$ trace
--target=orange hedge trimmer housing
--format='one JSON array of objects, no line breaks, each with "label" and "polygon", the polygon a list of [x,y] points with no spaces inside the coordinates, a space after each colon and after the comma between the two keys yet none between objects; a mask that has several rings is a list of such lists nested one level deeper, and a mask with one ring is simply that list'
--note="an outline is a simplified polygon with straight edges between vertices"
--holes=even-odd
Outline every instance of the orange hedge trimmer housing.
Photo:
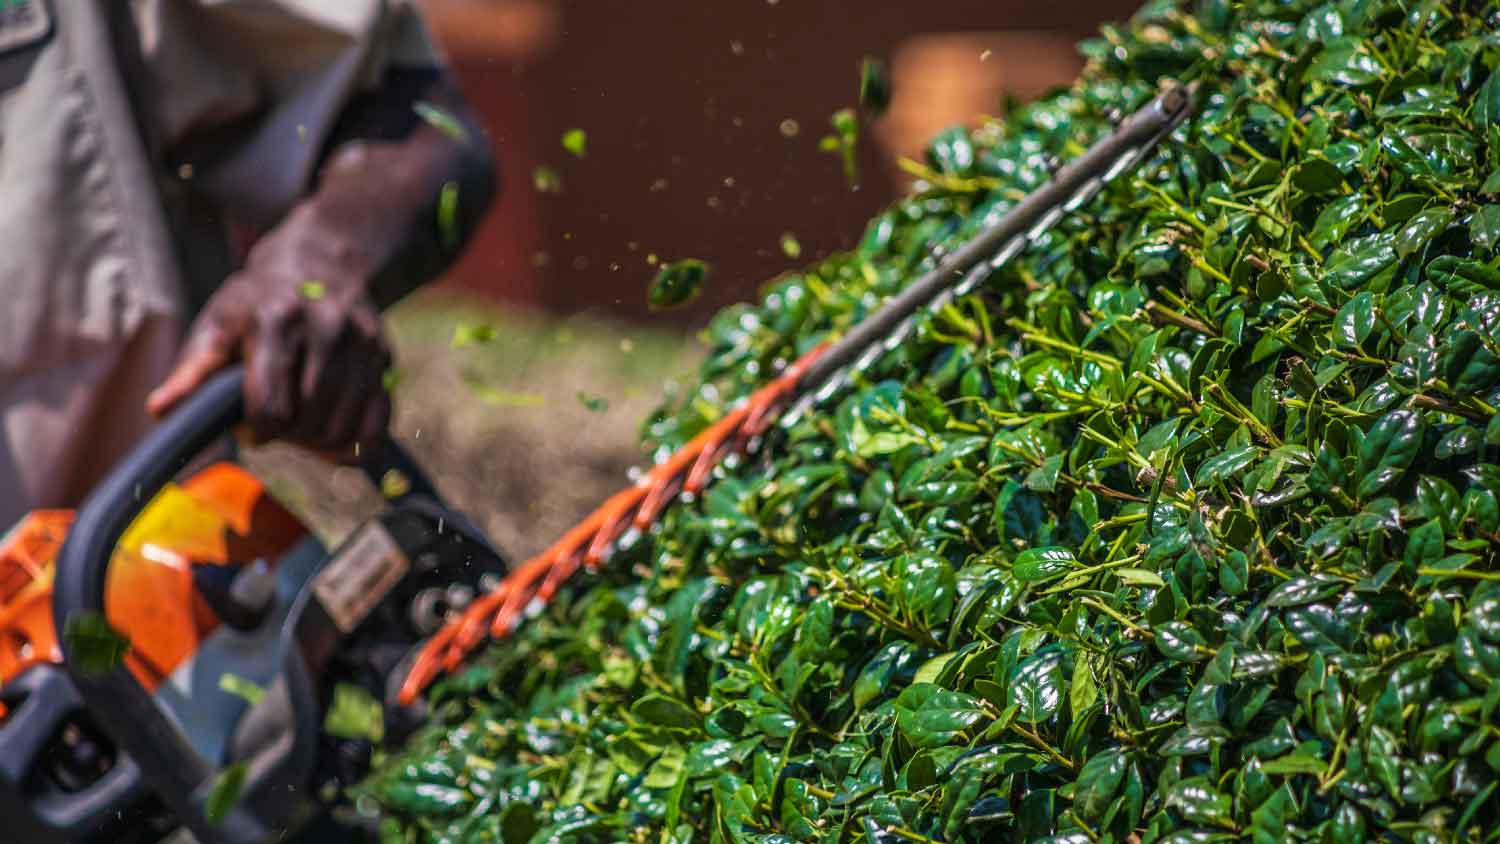
[{"label": "orange hedge trimmer housing", "polygon": [[366,470],[374,480],[401,475],[403,491],[331,553],[241,466],[225,460],[177,477],[180,470],[222,439],[241,417],[242,373],[235,370],[216,377],[159,427],[101,483],[77,512],[53,510],[29,514],[0,541],[0,811],[6,844],[147,844],[184,828],[201,844],[252,844],[283,839],[338,805],[344,787],[364,778],[377,745],[398,742],[422,721],[422,711],[397,705],[391,682],[415,647],[506,568],[463,515],[446,507],[417,465],[391,441],[376,449]]},{"label": "orange hedge trimmer housing", "polygon": [[[194,570],[202,567],[235,568],[260,560],[278,560],[308,534],[302,524],[267,493],[261,482],[236,464],[216,464],[161,492],[121,541],[110,566],[105,613],[110,626],[131,643],[123,660],[142,685],[153,692],[192,657],[199,643],[219,628],[221,619],[194,581]],[[4,689],[28,669],[40,663],[62,664],[62,649],[52,610],[52,589],[56,558],[75,515],[71,510],[47,510],[27,515],[0,543],[0,705],[4,704]]]}]

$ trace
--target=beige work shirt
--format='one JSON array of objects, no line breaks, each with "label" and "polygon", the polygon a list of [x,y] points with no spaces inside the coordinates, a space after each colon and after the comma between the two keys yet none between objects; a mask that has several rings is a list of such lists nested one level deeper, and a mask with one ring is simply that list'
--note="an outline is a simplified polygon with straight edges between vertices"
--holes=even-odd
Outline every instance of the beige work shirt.
[{"label": "beige work shirt", "polygon": [[[0,384],[0,533],[31,508],[74,505],[149,427],[143,399],[168,370],[190,312],[188,290],[219,282],[182,269],[162,207],[171,177],[180,178],[215,209],[214,231],[222,236],[226,220],[263,230],[281,217],[308,190],[322,149],[346,103],[393,66],[431,66],[436,58],[412,0],[130,0],[133,28],[111,30],[100,9],[114,0],[25,0],[48,26],[40,37],[36,19],[0,18]],[[106,46],[113,30],[139,42],[139,70],[129,75],[143,105],[132,121],[120,66]],[[170,175],[163,163],[174,150],[191,144],[210,151],[198,164]]]}]

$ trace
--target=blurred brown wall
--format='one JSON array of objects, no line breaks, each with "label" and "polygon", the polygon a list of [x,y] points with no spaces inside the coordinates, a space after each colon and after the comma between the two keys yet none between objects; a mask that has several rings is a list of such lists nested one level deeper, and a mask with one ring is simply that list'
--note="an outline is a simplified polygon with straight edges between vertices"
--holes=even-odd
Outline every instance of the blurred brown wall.
[{"label": "blurred brown wall", "polygon": [[[588,311],[695,323],[721,305],[753,296],[761,281],[826,252],[853,244],[868,218],[899,192],[892,156],[920,154],[921,140],[939,127],[998,107],[1002,90],[1028,98],[1070,80],[1082,64],[1070,45],[1095,31],[1100,21],[1130,15],[1136,0],[1039,3],[1010,0],[635,0],[424,0],[434,28],[457,68],[467,93],[482,112],[504,164],[505,194],[478,241],[447,284],[561,312]],[[861,144],[862,188],[851,192],[836,158],[816,149],[832,112],[855,101],[857,62],[866,54],[892,59],[898,94],[892,111]],[[649,315],[643,300],[654,270],[646,261],[650,253],[667,260],[696,256],[715,270],[699,302],[670,315]],[[543,163],[562,176],[563,193],[540,195],[532,188],[532,170]],[[587,131],[589,155],[580,161],[562,150],[559,138],[574,126]],[[784,257],[778,245],[784,231],[794,233],[804,249],[801,262]]]}]

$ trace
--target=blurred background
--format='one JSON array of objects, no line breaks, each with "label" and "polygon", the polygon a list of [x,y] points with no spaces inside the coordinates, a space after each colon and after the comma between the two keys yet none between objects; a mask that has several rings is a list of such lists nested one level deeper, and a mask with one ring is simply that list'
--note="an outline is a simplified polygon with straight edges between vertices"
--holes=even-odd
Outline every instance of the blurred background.
[{"label": "blurred background", "polygon": [[[644,317],[643,289],[654,273],[646,257],[699,258],[712,264],[715,279],[695,307],[671,316],[690,325],[724,304],[753,295],[761,281],[796,264],[778,248],[782,233],[791,232],[811,255],[850,245],[861,235],[864,223],[901,190],[893,164],[899,155],[920,158],[927,139],[943,128],[996,112],[1006,93],[1025,100],[1073,79],[1082,63],[1074,47],[1103,21],[1130,15],[1135,0],[1064,0],[1050,3],[988,0],[423,0],[430,24],[495,139],[508,187],[499,209],[450,284],[510,302],[559,312]],[[851,192],[836,157],[817,149],[834,110],[855,104],[858,62],[868,54],[890,62],[894,96],[892,108],[861,144],[862,186]],[[560,137],[574,127],[587,133],[588,157],[579,160],[562,149]],[[545,194],[531,188],[536,167],[551,167],[560,177],[561,193]]]},{"label": "blurred background", "polygon": [[[467,254],[447,279],[397,309],[390,321],[401,367],[396,428],[439,478],[439,485],[515,558],[538,551],[626,480],[626,469],[642,462],[636,428],[678,379],[690,378],[701,353],[693,334],[722,305],[754,298],[765,280],[858,240],[868,219],[905,190],[899,158],[921,158],[928,138],[947,127],[997,113],[1008,96],[1024,101],[1071,81],[1083,65],[1074,45],[1104,22],[1130,16],[1136,0],[633,0],[421,0],[431,28],[486,126],[502,167],[503,195]],[[352,472],[328,472],[275,449],[265,459],[283,494],[334,539],[377,501]],[[865,127],[859,146],[860,183],[852,190],[838,156],[818,149],[834,111],[856,105],[859,62],[868,55],[888,62],[894,97],[887,115]],[[653,313],[645,305],[655,260],[702,259],[713,268],[700,299],[685,308]],[[582,158],[563,148],[562,137],[582,129],[587,149]],[[785,254],[784,235],[800,244],[800,260]]]}]

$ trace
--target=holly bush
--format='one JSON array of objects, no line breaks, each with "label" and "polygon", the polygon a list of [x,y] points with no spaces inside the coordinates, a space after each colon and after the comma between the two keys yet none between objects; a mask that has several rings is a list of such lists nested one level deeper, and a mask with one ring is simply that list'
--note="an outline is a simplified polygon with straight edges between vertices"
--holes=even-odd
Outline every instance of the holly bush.
[{"label": "holly bush", "polygon": [[1427,0],[1207,0],[1196,6],[1157,2],[1083,46],[1089,66],[1076,85],[979,127],[937,137],[913,194],[873,221],[858,247],[771,282],[760,302],[719,313],[699,383],[646,422],[645,436],[660,458],[803,352],[852,325],[1151,97],[1163,78],[1202,82],[1202,108],[1156,154],[973,294],[925,317],[914,338],[856,375],[847,390],[720,472],[701,499],[682,502],[477,663],[435,690],[433,724],[370,780],[363,793],[382,807],[387,842],[1085,842],[1500,841],[1500,565],[1500,257],[1500,4]]}]

